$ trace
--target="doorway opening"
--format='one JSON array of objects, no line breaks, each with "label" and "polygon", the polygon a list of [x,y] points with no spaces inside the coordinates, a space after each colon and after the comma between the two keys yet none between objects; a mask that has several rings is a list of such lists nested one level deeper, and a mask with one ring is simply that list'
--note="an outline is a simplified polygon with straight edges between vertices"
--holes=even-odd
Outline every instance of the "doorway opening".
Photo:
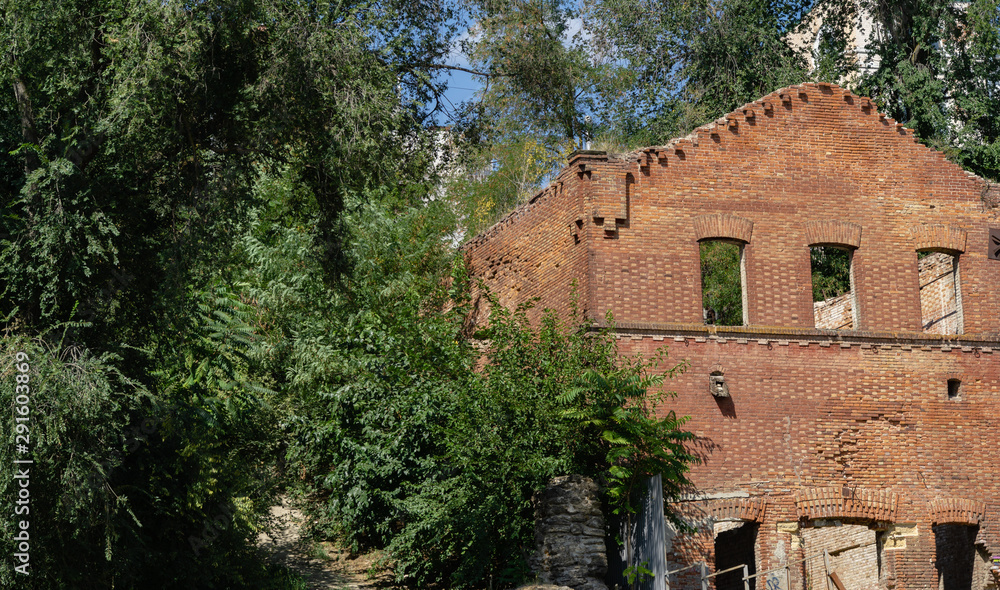
[{"label": "doorway opening", "polygon": [[[715,568],[716,572],[743,565],[748,565],[748,575],[753,576],[756,572],[756,565],[755,546],[759,525],[753,522],[737,521],[723,521],[715,524]],[[715,578],[716,590],[744,590],[743,575],[743,569],[738,569],[720,575]],[[751,590],[756,589],[756,578],[752,578],[749,582]]]}]

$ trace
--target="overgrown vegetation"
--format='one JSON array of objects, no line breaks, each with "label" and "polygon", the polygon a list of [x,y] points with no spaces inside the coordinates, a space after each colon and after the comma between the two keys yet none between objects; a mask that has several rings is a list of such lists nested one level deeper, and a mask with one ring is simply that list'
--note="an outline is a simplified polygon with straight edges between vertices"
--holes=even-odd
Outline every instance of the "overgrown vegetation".
[{"label": "overgrown vegetation", "polygon": [[717,240],[707,240],[699,244],[702,291],[702,300],[706,323],[729,326],[739,326],[744,324],[743,309],[743,297],[741,263],[742,247],[736,244]]},{"label": "overgrown vegetation", "polygon": [[812,247],[810,251],[813,301],[822,301],[837,297],[851,291],[850,271],[851,261],[851,253],[846,249],[834,247]]},{"label": "overgrown vegetation", "polygon": [[[312,501],[316,534],[343,537],[357,549],[384,547],[398,577],[418,586],[474,587],[488,582],[510,585],[527,575],[525,557],[533,548],[532,493],[557,474],[582,473],[602,478],[616,491],[655,469],[670,469],[670,489],[683,485],[686,466],[692,459],[682,444],[690,436],[679,429],[683,421],[664,409],[655,414],[661,394],[646,398],[647,388],[659,389],[663,377],[652,374],[652,365],[617,359],[613,338],[561,323],[550,313],[536,330],[525,319],[525,310],[494,309],[483,352],[464,336],[466,280],[447,246],[447,205],[437,202],[390,210],[369,198],[352,204],[346,219],[353,230],[349,255],[357,264],[351,279],[339,290],[327,290],[303,259],[312,241],[302,232],[286,231],[267,244],[256,237],[248,239],[248,250],[262,272],[251,288],[252,297],[290,324],[272,337],[272,355],[286,355],[282,365],[296,367],[289,389],[298,402],[290,417],[289,461],[294,472],[304,474],[304,491]],[[319,299],[327,305],[304,304]]]}]

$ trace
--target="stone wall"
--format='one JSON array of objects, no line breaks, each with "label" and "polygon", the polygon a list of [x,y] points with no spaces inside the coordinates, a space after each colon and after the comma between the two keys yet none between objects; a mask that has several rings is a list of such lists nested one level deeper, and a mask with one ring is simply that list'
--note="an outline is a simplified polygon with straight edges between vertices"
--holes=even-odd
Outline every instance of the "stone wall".
[{"label": "stone wall", "polygon": [[576,590],[608,590],[604,580],[608,566],[605,542],[605,525],[597,486],[592,479],[577,474],[554,478],[546,488],[534,496],[536,551],[529,562],[532,569],[542,583],[567,586]]}]

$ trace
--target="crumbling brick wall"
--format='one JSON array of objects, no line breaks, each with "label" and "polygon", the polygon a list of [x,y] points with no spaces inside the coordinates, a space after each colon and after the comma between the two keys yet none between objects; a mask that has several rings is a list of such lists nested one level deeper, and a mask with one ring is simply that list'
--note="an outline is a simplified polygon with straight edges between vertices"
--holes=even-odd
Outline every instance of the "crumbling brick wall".
[{"label": "crumbling brick wall", "polygon": [[835,330],[849,328],[853,325],[853,306],[852,293],[848,293],[822,301],[814,302],[814,324],[817,329],[831,329]]},{"label": "crumbling brick wall", "polygon": [[[616,157],[601,153],[578,152],[548,191],[465,248],[469,269],[510,306],[539,297],[539,308],[550,307],[569,318],[571,285],[575,283],[585,317],[596,324],[612,311],[622,354],[651,355],[666,346],[672,360],[689,362],[687,371],[665,385],[678,394],[669,408],[691,417],[686,427],[699,437],[693,448],[704,460],[690,472],[700,497],[739,494],[763,502],[755,550],[758,572],[806,558],[803,533],[815,519],[837,519],[887,534],[881,585],[894,588],[937,588],[939,578],[933,525],[947,523],[979,525],[975,546],[1000,555],[1000,491],[992,465],[1000,464],[1000,412],[1000,261],[988,258],[988,231],[1000,227],[1000,210],[986,205],[986,184],[913,139],[912,132],[879,114],[870,101],[828,84],[802,84],[772,93],[679,140]],[[746,326],[704,326],[702,319],[699,240],[724,239],[743,244]],[[856,330],[816,330],[808,248],[831,245],[852,250]],[[928,251],[959,257],[962,334],[925,334],[917,253]],[[714,564],[713,535],[695,534],[671,539],[671,569],[701,560]],[[818,517],[803,497],[830,488],[851,496]],[[723,374],[732,397],[714,397],[709,387],[709,374]],[[679,575],[672,588],[699,588],[690,571]],[[792,568],[792,588],[804,588],[804,571]],[[876,498],[894,497],[891,511]],[[965,508],[946,509],[947,501]]]},{"label": "crumbling brick wall", "polygon": [[[881,562],[876,541],[876,533],[864,525],[843,523],[838,521],[825,526],[804,529],[802,535],[805,551],[809,556],[827,551],[830,571],[836,573],[845,587],[854,590],[876,590],[880,585],[880,568]],[[824,556],[820,555],[804,561],[809,590],[829,590],[826,577],[826,564]]]}]

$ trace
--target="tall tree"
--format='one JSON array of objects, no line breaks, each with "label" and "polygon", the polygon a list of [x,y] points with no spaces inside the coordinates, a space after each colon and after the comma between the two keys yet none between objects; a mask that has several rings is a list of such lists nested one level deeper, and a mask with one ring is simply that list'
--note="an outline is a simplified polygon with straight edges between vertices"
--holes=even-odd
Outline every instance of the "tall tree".
[{"label": "tall tree", "polygon": [[418,147],[427,98],[433,88],[429,69],[443,58],[450,12],[440,4],[396,2],[300,3],[263,0],[185,4],[178,2],[49,2],[38,0],[5,0],[0,8],[2,53],[0,73],[5,81],[3,144],[3,245],[0,274],[6,288],[5,310],[18,306],[20,319],[30,324],[72,317],[109,323],[149,322],[155,298],[206,280],[208,266],[225,268],[226,243],[249,208],[255,176],[280,164],[299,169],[311,210],[318,215],[320,254],[331,279],[344,269],[339,218],[345,193],[370,185],[424,177],[427,159]]},{"label": "tall tree", "polygon": [[[4,341],[30,352],[30,379],[40,379],[37,407],[58,408],[37,431],[37,459],[52,467],[32,498],[50,526],[45,548],[59,559],[41,559],[23,587],[246,587],[259,572],[247,544],[271,500],[284,409],[290,404],[281,385],[293,371],[263,346],[262,308],[235,285],[238,279],[259,273],[241,245],[258,220],[268,221],[275,234],[296,230],[311,242],[302,251],[317,283],[335,285],[362,261],[347,257],[342,216],[352,195],[392,195],[391,207],[419,200],[430,181],[424,124],[435,88],[431,74],[443,58],[452,21],[448,7],[436,2],[291,2],[264,0],[190,2],[0,0],[0,287],[0,317],[19,338]],[[267,189],[270,177],[282,177],[292,188],[286,196]],[[6,530],[0,541],[9,549],[14,533]],[[222,511],[226,525],[207,527]],[[4,585],[11,570],[0,569]]]},{"label": "tall tree", "polygon": [[679,3],[638,0],[600,0],[570,1],[495,0],[475,4],[472,28],[463,48],[487,85],[467,110],[460,134],[473,145],[466,152],[466,178],[457,186],[470,229],[475,232],[533,194],[540,184],[563,165],[570,151],[584,147],[589,139],[597,149],[621,150],[663,142],[779,87],[808,79],[804,56],[789,45],[788,34],[800,25],[810,2],[803,0],[707,0]]},{"label": "tall tree", "polygon": [[1000,4],[993,0],[959,3],[942,0],[915,0],[896,2],[826,0],[819,4],[820,11],[842,25],[827,28],[831,36],[844,35],[860,26],[862,19],[870,19],[875,25],[868,49],[878,67],[854,77],[856,90],[875,99],[880,109],[915,130],[921,141],[948,154],[952,159],[966,168],[992,180],[1000,179],[1000,128],[995,114],[1000,106],[996,83],[1000,73]]},{"label": "tall tree", "polygon": [[476,233],[534,193],[542,181],[561,166],[570,152],[581,147],[600,130],[599,122],[608,97],[621,87],[621,69],[595,48],[582,20],[579,4],[571,0],[486,0],[469,4],[467,17],[471,23],[468,35],[458,44],[474,71],[479,72],[484,86],[475,99],[461,108],[456,128],[459,139],[460,168],[463,172],[452,190],[464,213],[466,229]]},{"label": "tall tree", "polygon": [[619,108],[629,110],[629,116],[622,117],[629,129],[647,143],[661,142],[785,85],[806,79],[804,60],[789,44],[787,35],[798,26],[811,3],[804,0],[703,0],[681,3],[640,0],[603,0],[593,2],[589,9],[593,30],[635,76],[628,98]]}]

